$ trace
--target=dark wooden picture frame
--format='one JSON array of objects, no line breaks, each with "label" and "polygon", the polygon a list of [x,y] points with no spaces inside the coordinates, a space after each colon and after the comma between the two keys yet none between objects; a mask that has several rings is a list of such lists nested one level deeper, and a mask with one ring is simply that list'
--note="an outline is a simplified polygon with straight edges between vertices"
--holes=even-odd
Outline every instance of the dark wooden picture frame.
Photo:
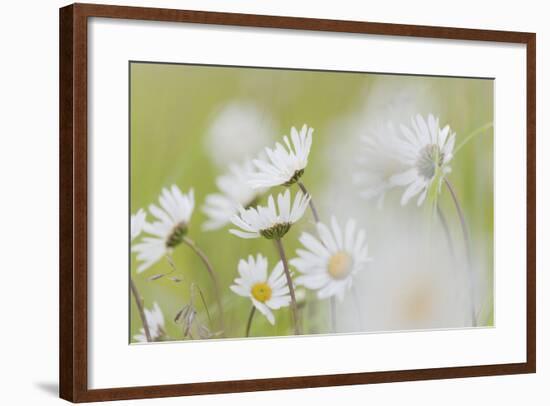
[{"label": "dark wooden picture frame", "polygon": [[[512,374],[534,373],[536,369],[536,177],[535,147],[536,115],[536,38],[535,33],[513,32],[330,20],[162,9],[83,4],[74,4],[60,9],[60,278],[60,397],[73,402],[99,401],[268,390],[345,385]],[[527,295],[526,362],[522,363],[342,374],[215,382],[203,382],[184,384],[101,389],[88,389],[87,262],[87,223],[88,181],[87,122],[88,92],[87,75],[88,21],[90,17],[191,23],[352,33],[525,44],[527,49],[527,106],[527,165],[525,169],[527,184],[527,231],[527,259],[526,263]]]}]

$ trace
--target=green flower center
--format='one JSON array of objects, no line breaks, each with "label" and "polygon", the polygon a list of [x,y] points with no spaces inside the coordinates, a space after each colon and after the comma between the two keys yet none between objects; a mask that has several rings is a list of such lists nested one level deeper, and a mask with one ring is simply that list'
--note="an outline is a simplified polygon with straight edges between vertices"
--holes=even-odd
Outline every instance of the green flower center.
[{"label": "green flower center", "polygon": [[417,161],[416,165],[420,174],[426,179],[431,179],[434,177],[437,168],[442,166],[444,159],[444,155],[441,151],[438,145],[434,144],[430,144],[423,148],[420,152],[420,156]]},{"label": "green flower center", "polygon": [[300,169],[300,170],[295,171],[291,178],[285,183],[284,182],[284,186],[290,186],[298,181],[305,171],[304,169]]},{"label": "green flower center", "polygon": [[264,230],[260,230],[260,234],[264,237],[268,239],[281,239],[289,230],[291,226],[291,223],[279,223],[275,224],[269,228]]},{"label": "green flower center", "polygon": [[185,222],[180,222],[174,227],[169,235],[166,240],[166,248],[173,248],[180,244],[187,233],[188,227]]}]

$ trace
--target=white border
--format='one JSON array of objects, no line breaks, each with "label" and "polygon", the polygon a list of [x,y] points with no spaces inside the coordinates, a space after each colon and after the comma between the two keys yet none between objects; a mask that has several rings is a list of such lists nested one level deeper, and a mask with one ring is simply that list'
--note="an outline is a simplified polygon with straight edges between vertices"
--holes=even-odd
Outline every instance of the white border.
[{"label": "white border", "polygon": [[[98,388],[292,376],[521,362],[525,362],[526,294],[526,199],[525,167],[526,163],[526,93],[525,46],[520,45],[278,30],[98,19],[89,20],[89,255],[88,330],[89,388]],[[128,144],[128,60],[142,60],[190,63],[450,75],[482,77],[495,77],[495,126],[498,130],[495,145],[495,253],[497,328],[487,329],[262,339],[133,346],[127,344],[127,298]]]}]

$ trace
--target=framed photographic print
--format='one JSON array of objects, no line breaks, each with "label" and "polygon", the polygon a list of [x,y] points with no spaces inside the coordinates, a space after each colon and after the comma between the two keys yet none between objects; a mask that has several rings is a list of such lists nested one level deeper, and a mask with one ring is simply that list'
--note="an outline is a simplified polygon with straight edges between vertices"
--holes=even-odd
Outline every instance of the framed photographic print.
[{"label": "framed photographic print", "polygon": [[75,402],[96,401],[509,374],[535,372],[535,34],[526,33],[84,4],[74,4],[60,9],[60,397]]}]

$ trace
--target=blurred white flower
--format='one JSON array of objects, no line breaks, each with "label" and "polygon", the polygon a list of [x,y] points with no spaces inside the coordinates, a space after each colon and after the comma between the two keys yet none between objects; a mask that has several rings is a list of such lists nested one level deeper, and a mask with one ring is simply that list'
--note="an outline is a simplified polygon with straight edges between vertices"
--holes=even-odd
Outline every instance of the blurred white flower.
[{"label": "blurred white flower", "polygon": [[[383,331],[446,328],[460,328],[472,326],[472,289],[468,279],[467,264],[453,260],[441,231],[422,229],[407,226],[397,225],[385,228],[385,240],[392,244],[380,242],[377,247],[376,261],[370,264],[369,271],[356,278],[356,291],[362,293],[357,297],[361,308],[363,331]],[[339,309],[338,319],[344,331],[356,331],[361,328],[358,324],[354,308],[358,305],[351,300]],[[478,269],[479,277],[474,281],[476,291],[483,292],[481,302],[486,301],[486,289],[482,288],[483,284],[481,275],[486,274],[482,269]]]},{"label": "blurred white flower", "polygon": [[208,131],[208,135],[205,140],[207,149],[215,163],[222,168],[235,162],[240,162],[246,157],[254,156],[270,143],[276,130],[272,119],[269,115],[258,108],[256,104],[249,102],[236,101],[227,104],[223,107],[214,119]]},{"label": "blurred white flower", "polygon": [[[383,203],[389,189],[387,181],[388,173],[392,175],[401,172],[391,167],[391,163],[402,164],[388,155],[389,140],[385,138],[394,129],[388,129],[388,123],[392,122],[396,125],[394,130],[399,131],[398,123],[407,122],[412,115],[432,111],[441,114],[445,104],[441,102],[429,82],[408,77],[394,76],[379,76],[362,89],[362,103],[357,104],[357,109],[349,115],[342,116],[329,123],[324,131],[329,134],[333,134],[323,146],[326,180],[322,195],[317,197],[321,210],[339,215],[344,214],[355,217],[358,221],[364,217],[364,210],[371,205],[363,202],[368,198],[380,207]],[[369,137],[376,138],[371,141],[372,145],[368,145],[364,139]],[[363,199],[349,198],[359,194]]]},{"label": "blurred white flower", "polygon": [[267,259],[260,254],[258,254],[255,260],[251,254],[247,261],[240,259],[238,266],[238,271],[240,276],[234,280],[234,284],[230,287],[232,291],[241,296],[250,298],[255,308],[265,315],[269,322],[273,325],[275,320],[272,310],[278,309],[289,305],[290,301],[289,291],[282,262],[280,260],[268,277],[267,271],[268,265]]},{"label": "blurred white flower", "polygon": [[307,165],[312,142],[312,136],[314,129],[304,124],[299,133],[295,127],[291,127],[291,136],[292,146],[287,135],[283,137],[286,148],[281,143],[277,142],[274,149],[266,147],[265,150],[268,159],[256,159],[252,161],[258,170],[250,175],[249,185],[254,188],[270,187],[282,185],[289,186],[297,181],[303,174]]},{"label": "blurred white flower", "polygon": [[229,173],[223,175],[217,178],[216,183],[220,193],[210,194],[206,197],[206,201],[202,211],[208,216],[208,220],[203,224],[203,230],[213,230],[221,228],[230,222],[232,216],[238,213],[240,207],[249,207],[265,193],[265,189],[252,189],[247,183],[247,179],[253,171],[253,166],[251,161],[246,161],[242,164],[232,164],[229,168]]},{"label": "blurred white flower", "polygon": [[135,215],[131,215],[130,227],[131,231],[131,240],[136,239],[134,238],[138,237],[142,230],[145,223],[146,218],[146,214],[143,209],[139,209]]},{"label": "blurred white flower", "polygon": [[[165,335],[164,328],[164,317],[162,312],[157,302],[154,302],[152,310],[144,309],[145,316],[146,320],[152,340],[157,339]],[[144,329],[141,327],[140,333],[135,335],[134,336],[134,340],[140,342],[147,342],[147,340]]]},{"label": "blurred white flower", "polygon": [[288,231],[293,223],[297,222],[304,214],[311,196],[303,194],[300,190],[296,195],[292,207],[289,189],[287,189],[284,193],[280,193],[277,198],[278,211],[274,201],[273,195],[268,196],[268,206],[259,206],[246,209],[242,206],[239,210],[239,214],[232,217],[231,222],[244,231],[234,229],[228,230],[233,234],[242,238],[258,238],[262,236],[268,239],[281,239]]},{"label": "blurred white flower", "polygon": [[389,122],[384,125],[380,124],[375,126],[371,126],[366,135],[360,137],[361,143],[361,153],[358,162],[359,166],[353,175],[353,183],[358,186],[360,192],[360,196],[365,199],[377,199],[378,208],[382,206],[386,192],[390,189],[395,186],[391,181],[392,176],[404,170],[404,166],[395,150],[395,141],[398,137],[397,131],[393,123]]},{"label": "blurred white flower", "polygon": [[170,190],[164,188],[159,198],[160,208],[152,203],[149,207],[149,212],[159,220],[153,223],[145,222],[142,229],[147,233],[153,235],[153,237],[143,237],[141,241],[132,247],[132,251],[137,253],[137,260],[141,262],[137,270],[138,273],[144,271],[181,243],[188,230],[188,224],[194,209],[195,202],[193,189],[190,190],[188,194],[183,194],[176,185],[172,185]]},{"label": "blurred white flower", "polygon": [[342,301],[346,291],[352,286],[353,278],[358,272],[365,269],[367,263],[371,260],[368,256],[368,246],[366,242],[366,234],[364,230],[359,230],[356,234],[356,222],[351,219],[347,221],[343,233],[335,217],[331,218],[331,228],[320,222],[316,224],[320,240],[308,233],[304,232],[299,239],[306,249],[296,249],[298,257],[291,260],[290,264],[296,268],[302,275],[296,278],[296,284],[317,291],[318,299],[324,299],[335,295]]},{"label": "blurred white flower", "polygon": [[475,309],[479,326],[487,325],[493,310],[492,288],[493,284],[492,251],[481,250],[487,235],[472,233],[473,246],[481,247],[473,258],[472,275],[460,245],[452,245],[443,227],[436,221],[432,223],[426,222],[426,216],[416,210],[409,211],[395,206],[388,206],[382,211],[372,208],[377,215],[370,216],[368,223],[369,235],[378,237],[369,239],[369,252],[376,253],[373,261],[369,263],[366,272],[359,272],[354,279],[352,291],[337,308],[338,332],[351,332],[364,331],[373,332],[455,328],[467,328],[472,326],[472,305]]},{"label": "blurred white flower", "polygon": [[411,128],[401,125],[401,132],[403,137],[395,138],[395,149],[401,162],[407,166],[406,170],[391,177],[391,183],[398,186],[407,186],[400,203],[404,205],[412,198],[419,194],[417,205],[422,204],[432,183],[436,178],[439,183],[436,187],[440,188],[443,177],[451,171],[449,163],[453,156],[453,151],[456,133],[452,133],[448,125],[441,129],[438,120],[431,113],[426,121],[420,114],[411,119]]}]

